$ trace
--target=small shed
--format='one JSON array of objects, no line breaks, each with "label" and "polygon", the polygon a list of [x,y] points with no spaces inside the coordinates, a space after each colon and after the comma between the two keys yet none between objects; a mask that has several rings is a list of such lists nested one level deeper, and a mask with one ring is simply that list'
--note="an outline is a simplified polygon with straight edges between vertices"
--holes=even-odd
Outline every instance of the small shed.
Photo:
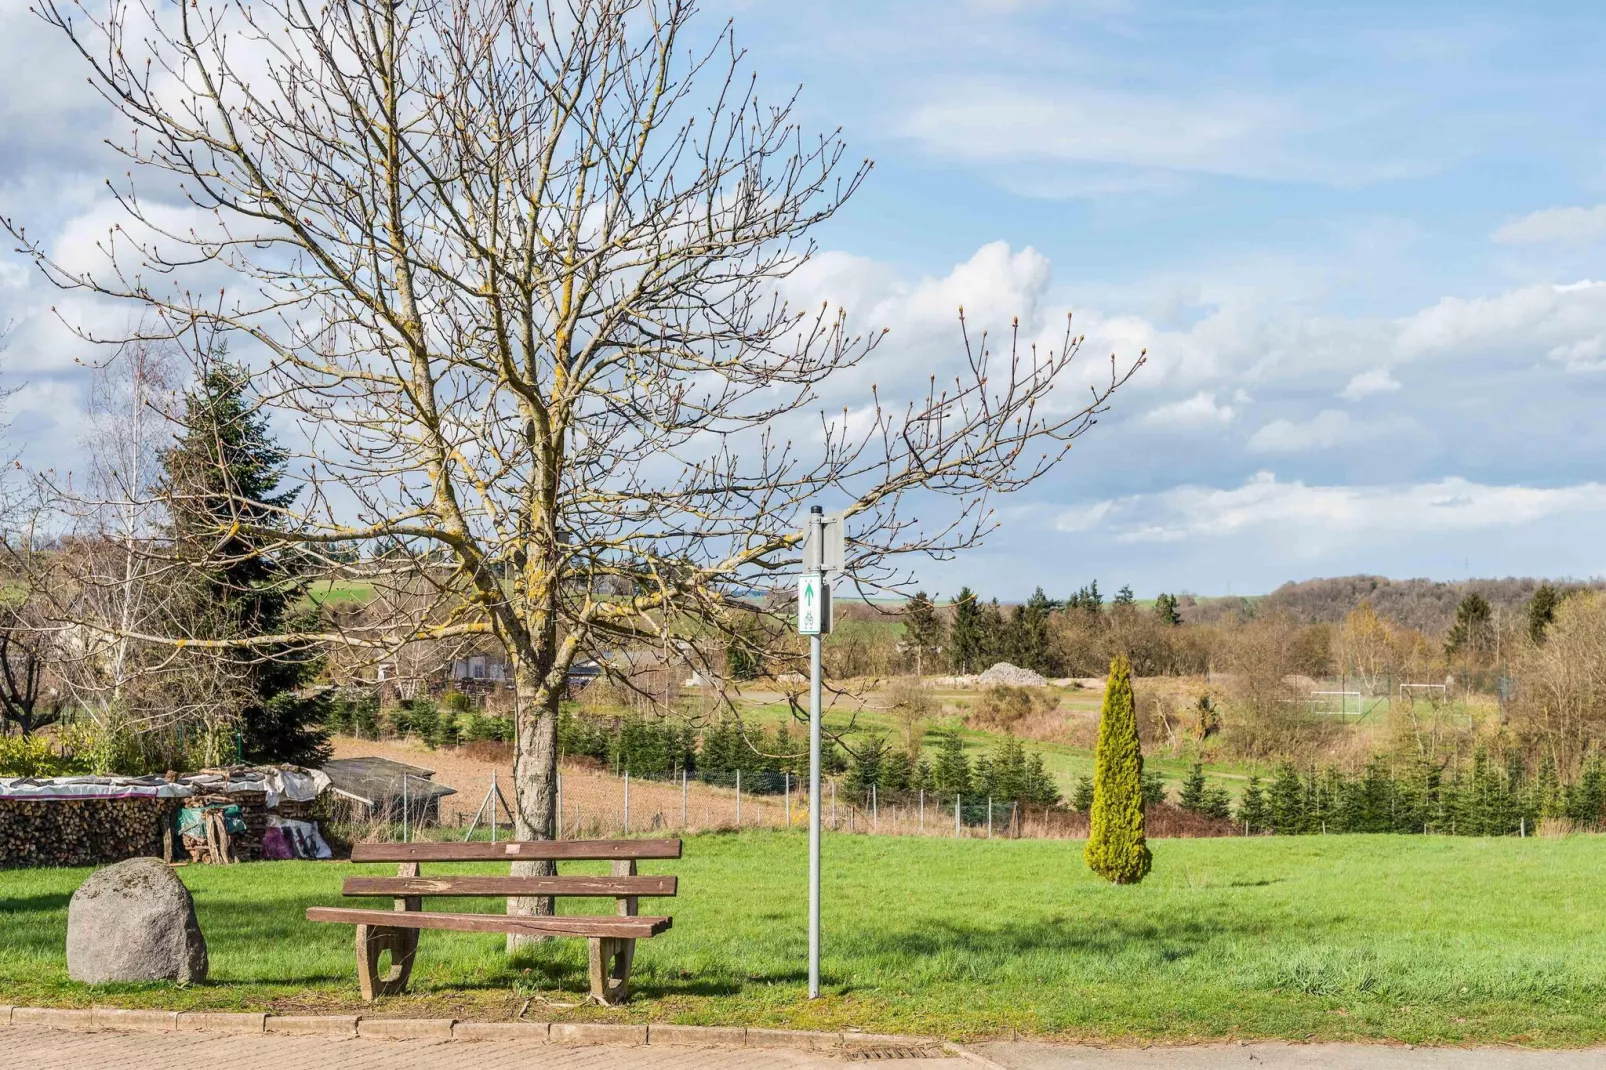
[{"label": "small shed", "polygon": [[331,791],[351,820],[399,822],[405,818],[409,825],[439,823],[440,799],[456,793],[455,789],[433,782],[434,770],[375,756],[329,760],[321,769],[329,779]]}]

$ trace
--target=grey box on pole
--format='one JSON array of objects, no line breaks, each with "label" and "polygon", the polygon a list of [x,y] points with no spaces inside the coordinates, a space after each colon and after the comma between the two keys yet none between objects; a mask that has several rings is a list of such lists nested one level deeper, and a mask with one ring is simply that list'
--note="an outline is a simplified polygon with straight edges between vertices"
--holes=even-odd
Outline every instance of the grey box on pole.
[{"label": "grey box on pole", "polygon": [[845,566],[845,525],[842,515],[812,515],[804,527],[803,553],[803,570],[807,572],[843,571]]}]

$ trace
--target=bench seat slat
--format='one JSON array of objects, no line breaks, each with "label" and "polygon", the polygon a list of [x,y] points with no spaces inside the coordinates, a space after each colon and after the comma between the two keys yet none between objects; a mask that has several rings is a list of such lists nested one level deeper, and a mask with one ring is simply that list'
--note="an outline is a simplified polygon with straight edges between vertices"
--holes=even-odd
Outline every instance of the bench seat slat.
[{"label": "bench seat slat", "polygon": [[655,936],[669,929],[673,921],[668,917],[620,916],[541,916],[354,909],[350,908],[312,907],[305,914],[309,921],[367,925],[414,929],[437,929],[453,931],[637,939]]},{"label": "bench seat slat", "polygon": [[436,843],[370,843],[353,845],[351,857],[352,862],[419,862],[565,860],[675,859],[681,858],[681,841],[677,839],[645,840],[618,839],[582,841],[512,841],[494,844],[484,842]]},{"label": "bench seat slat", "polygon": [[342,893],[346,896],[374,896],[395,897],[418,896],[482,896],[669,897],[677,894],[677,878],[673,876],[636,876],[616,877],[594,876],[524,877],[485,876],[355,877],[344,879]]}]

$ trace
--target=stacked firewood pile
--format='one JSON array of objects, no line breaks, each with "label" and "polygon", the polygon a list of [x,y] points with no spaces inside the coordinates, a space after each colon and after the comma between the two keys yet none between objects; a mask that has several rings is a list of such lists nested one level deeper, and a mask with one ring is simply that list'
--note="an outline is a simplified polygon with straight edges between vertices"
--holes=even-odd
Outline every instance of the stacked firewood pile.
[{"label": "stacked firewood pile", "polygon": [[176,815],[183,799],[139,797],[103,799],[92,798],[46,801],[0,797],[0,868],[100,865],[142,855],[161,855],[164,830]]},{"label": "stacked firewood pile", "polygon": [[[198,863],[221,863],[261,860],[263,838],[267,825],[266,793],[261,791],[217,791],[196,795],[185,802],[185,808],[206,812],[208,824],[184,833],[183,845],[191,860]],[[245,827],[243,831],[224,829],[225,813],[230,807],[237,807]]]}]

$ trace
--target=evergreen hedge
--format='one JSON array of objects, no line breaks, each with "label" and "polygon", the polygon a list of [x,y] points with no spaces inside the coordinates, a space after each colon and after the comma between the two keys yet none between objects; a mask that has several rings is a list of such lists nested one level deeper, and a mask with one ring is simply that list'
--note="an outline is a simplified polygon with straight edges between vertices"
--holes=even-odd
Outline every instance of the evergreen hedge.
[{"label": "evergreen hedge", "polygon": [[1445,766],[1421,760],[1390,761],[1375,757],[1360,774],[1347,774],[1336,768],[1301,770],[1290,762],[1279,766],[1268,789],[1253,777],[1233,816],[1249,832],[1289,835],[1331,833],[1421,833],[1475,835],[1512,835],[1534,831],[1545,818],[1560,818],[1584,830],[1601,828],[1606,810],[1606,759],[1599,753],[1590,754],[1576,778],[1565,783],[1547,758],[1532,777],[1517,753],[1502,764],[1481,747],[1467,763]]}]

